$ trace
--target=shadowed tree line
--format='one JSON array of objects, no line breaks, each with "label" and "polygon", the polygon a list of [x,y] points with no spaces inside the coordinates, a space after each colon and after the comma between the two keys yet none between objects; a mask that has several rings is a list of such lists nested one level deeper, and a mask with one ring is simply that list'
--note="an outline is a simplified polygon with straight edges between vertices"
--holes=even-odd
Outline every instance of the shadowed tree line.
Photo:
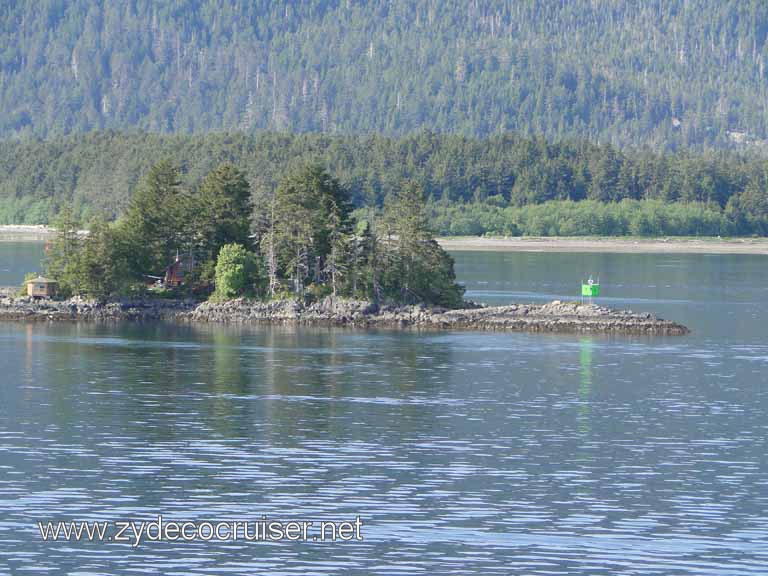
[{"label": "shadowed tree line", "polygon": [[[426,132],[396,139],[374,136],[333,136],[314,134],[213,134],[202,136],[101,133],[49,141],[0,142],[0,223],[49,223],[66,204],[83,220],[102,212],[113,218],[126,212],[134,194],[141,194],[140,180],[160,158],[168,158],[182,170],[176,175],[183,190],[197,189],[212,170],[226,161],[242,169],[255,203],[261,205],[261,198],[273,194],[278,182],[290,168],[310,163],[321,164],[346,191],[353,206],[381,209],[406,179],[418,183],[424,191],[436,231],[443,234],[520,233],[544,229],[597,230],[591,233],[666,234],[715,233],[736,235],[763,234],[768,230],[768,163],[760,157],[721,152],[658,154],[645,150],[626,150],[580,141],[549,143],[543,139],[509,134],[480,139]],[[598,202],[600,212],[620,213],[640,205],[644,211],[676,213],[663,226],[631,221],[624,225],[580,225],[580,213],[593,211]],[[565,225],[554,227],[540,225],[542,211],[556,210]],[[698,225],[701,210],[714,215],[720,225]],[[588,200],[595,204],[573,205]]]},{"label": "shadowed tree line", "polygon": [[[293,297],[314,299],[329,296],[364,298],[375,302],[418,303],[454,307],[461,305],[463,289],[456,283],[452,260],[435,242],[427,219],[424,192],[418,183],[404,181],[377,217],[363,221],[353,217],[349,192],[322,168],[314,165],[299,166],[282,177],[273,191],[261,195],[258,202],[251,204],[251,191],[245,173],[231,164],[222,164],[207,174],[196,188],[183,185],[179,168],[166,160],[152,167],[143,178],[123,215],[112,223],[99,216],[88,224],[89,234],[79,234],[80,223],[69,206],[62,209],[55,223],[57,233],[47,252],[46,273],[58,281],[63,296],[80,295],[100,298],[151,291],[158,295],[198,294],[227,299],[243,296],[267,299]],[[162,284],[170,265],[181,261],[188,267],[181,286]]]}]

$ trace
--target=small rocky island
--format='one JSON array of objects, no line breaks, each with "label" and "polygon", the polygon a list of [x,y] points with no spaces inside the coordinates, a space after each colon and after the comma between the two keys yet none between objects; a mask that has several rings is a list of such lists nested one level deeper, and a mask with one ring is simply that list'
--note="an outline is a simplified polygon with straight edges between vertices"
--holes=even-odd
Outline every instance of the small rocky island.
[{"label": "small rocky island", "polygon": [[690,332],[685,326],[647,314],[615,310],[597,305],[555,301],[543,305],[519,304],[492,307],[470,304],[466,308],[450,309],[414,305],[408,306],[377,306],[371,302],[327,297],[311,304],[289,299],[264,302],[242,299],[219,302],[208,301],[147,299],[100,302],[75,298],[63,301],[41,300],[6,296],[0,299],[0,320],[27,321],[157,321],[330,326],[366,328],[438,329],[567,333],[597,333],[651,335],[683,335]]},{"label": "small rocky island", "polygon": [[456,281],[453,258],[437,244],[430,228],[422,189],[412,182],[402,182],[380,209],[355,214],[350,193],[321,167],[309,165],[285,175],[271,192],[257,199],[241,169],[225,164],[211,171],[196,189],[183,188],[178,168],[164,161],[152,168],[132,198],[125,214],[115,221],[92,220],[86,234],[70,208],[61,212],[43,265],[45,277],[27,277],[27,297],[8,295],[0,299],[0,320],[62,320],[79,321],[160,320],[180,322],[257,323],[391,328],[675,335],[689,332],[684,326],[648,315],[576,303],[523,304],[489,307],[464,301],[464,287]]}]

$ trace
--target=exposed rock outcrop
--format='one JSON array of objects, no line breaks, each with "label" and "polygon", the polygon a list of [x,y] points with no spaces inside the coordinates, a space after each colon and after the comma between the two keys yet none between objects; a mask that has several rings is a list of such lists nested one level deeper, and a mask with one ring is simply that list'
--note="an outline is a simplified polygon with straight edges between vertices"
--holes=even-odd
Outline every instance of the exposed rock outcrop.
[{"label": "exposed rock outcrop", "polygon": [[506,331],[617,333],[679,335],[688,333],[688,329],[680,324],[657,318],[650,314],[640,314],[587,304],[554,302],[542,305],[526,304],[492,307],[472,306],[455,310],[449,310],[419,306],[386,306],[378,308],[366,301],[334,300],[329,298],[305,306],[292,301],[263,303],[240,300],[223,303],[205,302],[187,315],[195,321],[260,322],[371,327],[400,327]]},{"label": "exposed rock outcrop", "polygon": [[101,302],[76,298],[61,301],[49,300],[36,300],[26,297],[6,297],[0,298],[0,320],[74,320],[97,321],[120,320],[171,320],[194,309],[200,302],[193,300],[130,299]]},{"label": "exposed rock outcrop", "polygon": [[27,298],[0,298],[0,320],[167,320],[197,322],[293,324],[361,327],[396,327],[401,328],[552,332],[648,334],[657,335],[681,335],[689,332],[685,326],[647,314],[615,310],[597,305],[555,301],[544,305],[528,304],[488,307],[468,303],[466,308],[454,310],[416,306],[378,306],[366,301],[326,298],[320,301],[306,304],[296,300],[283,300],[264,302],[241,299],[225,302],[197,302],[193,300],[121,300],[104,303],[74,299],[63,301],[33,301]]}]

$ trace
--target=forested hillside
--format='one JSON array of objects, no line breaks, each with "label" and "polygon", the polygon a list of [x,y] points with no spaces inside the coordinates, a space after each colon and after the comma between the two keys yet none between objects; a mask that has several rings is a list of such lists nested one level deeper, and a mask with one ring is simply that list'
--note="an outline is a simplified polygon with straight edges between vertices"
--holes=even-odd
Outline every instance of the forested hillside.
[{"label": "forested hillside", "polygon": [[762,149],[768,134],[767,62],[768,4],[762,0],[568,0],[304,0],[300,1],[246,0],[22,0],[0,4],[0,137],[25,136],[51,137],[100,129],[132,127],[159,133],[197,133],[219,130],[405,134],[424,129],[484,137],[510,130],[557,139],[577,136],[618,146],[646,144],[655,149],[745,147]]},{"label": "forested hillside", "polygon": [[[295,166],[318,163],[344,186],[356,207],[378,208],[408,180],[417,181],[430,201],[434,221],[441,233],[576,233],[584,227],[560,226],[563,220],[594,218],[607,211],[603,224],[590,223],[592,233],[644,233],[747,234],[768,232],[768,163],[760,157],[727,152],[657,154],[652,152],[625,150],[581,141],[550,143],[543,139],[508,134],[482,139],[426,133],[400,138],[261,133],[254,135],[219,133],[192,136],[102,132],[42,141],[0,141],[0,223],[47,222],[66,205],[85,217],[98,213],[114,216],[124,213],[138,181],[163,158],[180,167],[185,188],[194,191],[205,174],[224,162],[231,162],[246,172],[257,207],[274,189],[275,183]],[[632,222],[629,212],[642,219],[641,209],[650,209],[648,218],[662,223]],[[707,223],[663,225],[683,216]],[[628,204],[621,201],[643,201],[642,206]],[[538,223],[528,226],[533,216]]]}]

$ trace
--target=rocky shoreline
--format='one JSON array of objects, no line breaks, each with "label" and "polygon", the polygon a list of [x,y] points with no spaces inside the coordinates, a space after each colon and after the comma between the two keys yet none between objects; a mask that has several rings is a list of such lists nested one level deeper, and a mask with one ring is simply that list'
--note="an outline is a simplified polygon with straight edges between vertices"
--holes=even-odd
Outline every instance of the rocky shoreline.
[{"label": "rocky shoreline", "polygon": [[466,308],[453,310],[415,306],[375,306],[371,302],[329,298],[307,304],[294,300],[263,302],[239,299],[227,302],[203,302],[192,300],[143,299],[139,300],[118,300],[103,303],[78,299],[59,301],[34,301],[28,298],[5,296],[0,299],[0,321],[156,321],[282,324],[297,325],[431,329],[546,332],[555,333],[597,333],[663,335],[682,335],[690,332],[685,326],[647,314],[616,310],[595,305],[556,301],[546,304],[517,304],[493,307],[468,304]]}]

